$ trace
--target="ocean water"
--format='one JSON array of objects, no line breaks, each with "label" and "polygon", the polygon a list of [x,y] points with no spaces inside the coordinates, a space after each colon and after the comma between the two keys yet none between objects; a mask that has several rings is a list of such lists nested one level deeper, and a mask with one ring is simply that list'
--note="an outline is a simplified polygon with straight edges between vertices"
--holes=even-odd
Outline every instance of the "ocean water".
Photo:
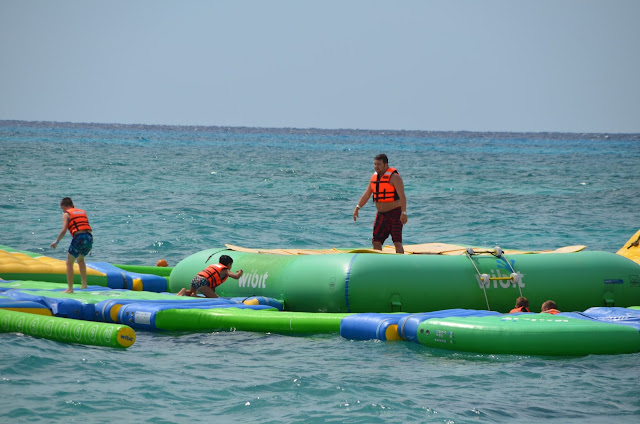
[{"label": "ocean water", "polygon": [[[640,135],[607,134],[434,133],[399,131],[324,130],[62,124],[0,121],[0,244],[64,259],[68,236],[55,251],[48,247],[61,229],[60,198],[69,196],[89,214],[96,240],[89,260],[153,266],[161,257],[173,265],[194,252],[228,243],[248,247],[296,247],[315,248],[369,246],[375,207],[368,203],[355,223],[350,216],[372,172],[373,156],[384,151],[404,178],[410,219],[404,230],[404,243],[446,242],[528,249],[550,249],[583,243],[591,250],[617,251],[640,227],[637,200],[640,194]],[[127,350],[71,345],[14,334],[0,334],[0,417],[3,422],[138,422],[161,423],[221,422],[403,423],[554,422],[640,422],[640,354],[570,358],[452,353],[404,342],[350,341],[335,335],[299,337],[239,332],[160,334],[138,332],[136,343]]]}]

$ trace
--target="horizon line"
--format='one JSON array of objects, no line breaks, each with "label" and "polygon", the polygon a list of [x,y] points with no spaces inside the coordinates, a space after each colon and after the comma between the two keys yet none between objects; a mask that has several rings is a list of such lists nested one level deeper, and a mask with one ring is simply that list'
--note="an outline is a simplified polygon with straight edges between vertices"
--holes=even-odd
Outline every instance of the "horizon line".
[{"label": "horizon line", "polygon": [[175,124],[161,124],[133,123],[84,122],[62,121],[6,119],[0,119],[0,125],[13,124],[31,124],[44,125],[51,124],[59,126],[78,127],[82,126],[105,127],[146,128],[188,129],[209,129],[230,131],[234,132],[240,130],[245,131],[249,130],[253,132],[263,130],[289,132],[289,133],[322,132],[328,131],[333,132],[341,132],[361,133],[366,132],[411,134],[416,133],[436,135],[437,134],[458,134],[462,135],[479,134],[506,135],[530,134],[539,135],[547,135],[551,134],[573,136],[601,136],[606,139],[610,136],[637,137],[640,141],[640,133],[608,132],[582,132],[560,131],[501,131],[447,130],[420,130],[386,129],[345,128],[295,127],[278,127],[219,125]]}]

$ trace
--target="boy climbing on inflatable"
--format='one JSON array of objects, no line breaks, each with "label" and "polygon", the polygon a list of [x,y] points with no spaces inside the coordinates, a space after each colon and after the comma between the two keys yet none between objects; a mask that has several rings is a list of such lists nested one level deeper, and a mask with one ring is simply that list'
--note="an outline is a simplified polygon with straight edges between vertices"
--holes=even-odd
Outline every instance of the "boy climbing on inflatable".
[{"label": "boy climbing on inflatable", "polygon": [[233,259],[227,255],[221,255],[219,259],[219,263],[211,265],[196,275],[191,282],[190,289],[182,289],[176,294],[179,296],[187,296],[198,297],[198,291],[208,298],[215,298],[219,297],[214,289],[225,282],[228,277],[239,279],[242,275],[244,271],[240,270],[236,273],[231,272],[231,268],[233,263]]}]

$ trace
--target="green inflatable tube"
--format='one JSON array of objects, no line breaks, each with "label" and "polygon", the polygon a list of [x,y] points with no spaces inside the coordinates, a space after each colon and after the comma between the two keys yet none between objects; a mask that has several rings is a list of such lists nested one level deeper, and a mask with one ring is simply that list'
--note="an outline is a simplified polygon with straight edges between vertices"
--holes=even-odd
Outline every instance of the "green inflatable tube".
[{"label": "green inflatable tube", "polygon": [[227,331],[231,330],[286,334],[327,334],[340,332],[340,322],[347,314],[323,314],[282,312],[275,310],[260,310],[229,308],[221,308],[208,310],[190,309],[170,309],[157,312],[155,324],[158,329],[173,331]]},{"label": "green inflatable tube", "polygon": [[4,310],[0,309],[0,332],[18,332],[36,337],[49,339],[65,343],[72,343],[119,348],[129,348],[135,341],[136,335],[133,329],[125,325],[83,321]]},{"label": "green inflatable tube", "polygon": [[[570,253],[516,254],[498,258],[492,255],[457,256],[437,255],[406,255],[363,253],[350,253],[295,255],[245,252],[219,248],[199,252],[186,258],[175,266],[170,277],[169,290],[174,293],[188,286],[195,275],[209,264],[217,262],[222,253],[234,258],[233,271],[243,270],[244,274],[239,280],[229,279],[215,290],[224,297],[264,296],[283,300],[287,311],[351,313],[349,312],[423,312],[453,308],[480,309],[507,312],[513,307],[517,297],[523,295],[529,299],[532,311],[538,311],[543,301],[553,299],[561,310],[583,310],[595,306],[625,306],[640,305],[640,265],[624,257],[609,252],[591,251]],[[519,282],[508,279],[511,274],[519,275]],[[482,273],[491,278],[486,284],[481,278]]]},{"label": "green inflatable tube", "polygon": [[592,354],[613,354],[636,353],[640,351],[640,333],[634,327],[544,314],[524,314],[516,316],[454,317],[438,319],[429,319],[419,324],[417,334],[418,342],[429,347],[451,350],[481,353],[562,356],[580,356]]}]

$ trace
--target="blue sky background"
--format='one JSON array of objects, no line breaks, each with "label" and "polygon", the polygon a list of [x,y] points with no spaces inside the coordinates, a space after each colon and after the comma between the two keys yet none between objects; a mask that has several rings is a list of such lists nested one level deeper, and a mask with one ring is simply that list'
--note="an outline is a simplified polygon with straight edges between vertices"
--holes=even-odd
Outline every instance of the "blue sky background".
[{"label": "blue sky background", "polygon": [[496,131],[640,132],[640,1],[605,0],[463,1],[64,1],[0,0],[0,119],[84,122],[317,128]]}]

